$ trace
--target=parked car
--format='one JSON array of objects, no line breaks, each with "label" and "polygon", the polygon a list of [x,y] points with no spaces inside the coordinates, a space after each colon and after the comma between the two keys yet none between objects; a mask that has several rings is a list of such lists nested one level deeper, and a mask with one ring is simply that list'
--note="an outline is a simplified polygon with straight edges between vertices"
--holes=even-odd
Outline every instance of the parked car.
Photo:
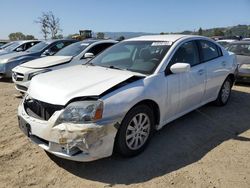
[{"label": "parked car", "polygon": [[0,46],[0,50],[1,50],[9,46],[15,42],[13,41],[11,42],[9,42],[5,44]]},{"label": "parked car", "polygon": [[18,119],[21,130],[35,143],[47,151],[59,157],[77,161],[91,161],[112,155],[113,149],[125,156],[131,156],[136,155],[144,150],[148,143],[154,130],[158,130],[171,121],[207,103],[214,101],[219,105],[224,105],[228,102],[234,80],[234,76],[237,66],[235,54],[228,52],[212,40],[205,37],[197,36],[173,35],[151,35],[125,40],[109,48],[86,64],[74,66],[39,75],[33,78],[26,96],[18,108]]},{"label": "parked car", "polygon": [[229,51],[234,52],[237,56],[238,67],[237,80],[235,81],[240,82],[250,82],[250,41],[238,41],[240,42],[235,42],[230,44],[228,48]]},{"label": "parked car", "polygon": [[12,53],[17,52],[22,52],[27,50],[33,46],[37,44],[42,41],[36,40],[24,40],[22,41],[17,41],[13,42],[9,45],[6,46],[8,47],[4,47],[4,48],[0,50],[0,56],[3,55]]},{"label": "parked car", "polygon": [[227,47],[228,47],[230,43],[237,41],[238,40],[228,39],[223,39],[225,40],[221,40],[215,41],[218,43],[222,46],[227,49]]},{"label": "parked car", "polygon": [[9,43],[9,41],[5,40],[0,40],[0,50],[1,48],[1,47]]},{"label": "parked car", "polygon": [[43,41],[23,52],[13,53],[0,56],[0,78],[4,77],[11,78],[12,76],[12,69],[17,66],[24,63],[41,57],[54,55],[54,54],[66,46],[75,42],[77,41],[75,40],[60,39],[60,40]]},{"label": "parked car", "polygon": [[112,40],[84,40],[86,41],[77,42],[70,45],[57,52],[54,56],[50,56],[38,59],[22,64],[18,66],[13,69],[12,79],[16,86],[16,89],[23,93],[27,91],[28,87],[29,87],[30,81],[33,77],[39,74],[75,65],[79,64],[83,64],[87,62],[91,58],[95,56],[107,48],[113,45],[118,42]]}]

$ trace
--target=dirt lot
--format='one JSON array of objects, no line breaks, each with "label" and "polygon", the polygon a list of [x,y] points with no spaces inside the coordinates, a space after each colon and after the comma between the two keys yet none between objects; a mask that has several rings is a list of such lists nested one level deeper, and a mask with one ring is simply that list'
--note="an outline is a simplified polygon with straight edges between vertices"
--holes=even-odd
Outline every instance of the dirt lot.
[{"label": "dirt lot", "polygon": [[126,159],[116,156],[89,163],[78,163],[60,159],[47,154],[42,150],[31,143],[18,129],[16,114],[18,104],[21,100],[15,97],[16,92],[12,83],[4,82],[0,82],[0,187],[110,187],[114,186],[147,187],[244,187],[250,187],[250,86],[235,86],[229,104],[225,107],[216,107],[212,105],[207,105],[175,121],[161,131],[155,134],[147,150],[139,156],[130,159]]}]

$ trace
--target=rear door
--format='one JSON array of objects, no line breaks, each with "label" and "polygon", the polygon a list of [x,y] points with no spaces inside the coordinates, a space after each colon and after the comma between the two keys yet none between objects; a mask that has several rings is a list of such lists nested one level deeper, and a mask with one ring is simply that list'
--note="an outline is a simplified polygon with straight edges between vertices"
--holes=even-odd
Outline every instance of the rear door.
[{"label": "rear door", "polygon": [[210,41],[204,40],[199,40],[198,42],[201,56],[201,60],[205,67],[207,76],[206,85],[206,90],[203,99],[205,101],[209,101],[217,97],[218,93],[219,90],[225,78],[225,75],[227,71],[226,67],[228,63],[227,63],[222,54],[222,52],[219,46],[218,46],[214,43]]}]

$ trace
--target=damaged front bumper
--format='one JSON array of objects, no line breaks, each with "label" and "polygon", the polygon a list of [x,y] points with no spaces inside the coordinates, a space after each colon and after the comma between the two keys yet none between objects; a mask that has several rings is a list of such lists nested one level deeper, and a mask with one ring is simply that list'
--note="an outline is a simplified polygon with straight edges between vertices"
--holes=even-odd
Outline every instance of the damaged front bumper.
[{"label": "damaged front bumper", "polygon": [[41,147],[45,150],[59,157],[71,160],[84,162],[91,161],[107,157],[112,155],[113,151],[114,144],[115,138],[117,131],[118,121],[93,123],[86,124],[82,124],[64,123],[57,125],[55,123],[61,111],[55,112],[53,116],[47,121],[36,119],[32,117],[28,116],[24,109],[22,103],[18,108],[18,114],[19,126],[22,131],[35,143]]}]

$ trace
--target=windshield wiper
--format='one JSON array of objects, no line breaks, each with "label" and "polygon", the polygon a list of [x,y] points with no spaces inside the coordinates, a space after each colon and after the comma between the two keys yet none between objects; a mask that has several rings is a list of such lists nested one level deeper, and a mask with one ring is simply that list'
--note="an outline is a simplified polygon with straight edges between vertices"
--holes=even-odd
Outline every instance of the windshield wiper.
[{"label": "windshield wiper", "polygon": [[107,68],[120,70],[125,70],[123,69],[112,65],[110,66],[106,66],[108,67],[105,66]]}]

